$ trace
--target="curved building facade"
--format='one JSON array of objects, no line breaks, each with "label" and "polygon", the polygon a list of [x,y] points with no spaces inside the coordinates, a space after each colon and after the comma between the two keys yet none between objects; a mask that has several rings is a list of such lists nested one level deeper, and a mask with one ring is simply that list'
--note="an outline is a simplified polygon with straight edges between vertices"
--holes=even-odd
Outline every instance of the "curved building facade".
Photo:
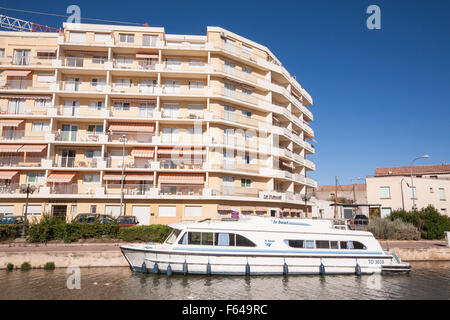
[{"label": "curved building facade", "polygon": [[22,185],[36,186],[29,196],[27,215],[38,218],[45,213],[71,218],[80,213],[98,213],[136,215],[141,225],[230,216],[232,211],[247,214],[274,216],[310,216],[311,205],[305,197],[306,191],[318,185],[306,175],[316,167],[306,156],[315,152],[314,148],[307,140],[315,136],[310,124],[314,117],[308,108],[313,102],[311,97],[281,64],[268,48],[218,27],[208,27],[206,35],[200,36],[166,34],[164,28],[82,24],[66,24],[60,34],[0,31],[0,131],[0,215],[24,215],[27,195]]}]

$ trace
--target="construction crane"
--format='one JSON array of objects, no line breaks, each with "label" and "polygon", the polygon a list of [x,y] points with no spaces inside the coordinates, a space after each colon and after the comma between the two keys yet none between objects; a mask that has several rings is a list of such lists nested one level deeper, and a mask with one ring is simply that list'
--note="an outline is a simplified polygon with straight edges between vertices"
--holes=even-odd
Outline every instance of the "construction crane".
[{"label": "construction crane", "polygon": [[33,22],[15,18],[0,14],[0,28],[3,28],[16,31],[37,32],[58,32],[61,30],[59,29],[43,25],[37,24]]}]

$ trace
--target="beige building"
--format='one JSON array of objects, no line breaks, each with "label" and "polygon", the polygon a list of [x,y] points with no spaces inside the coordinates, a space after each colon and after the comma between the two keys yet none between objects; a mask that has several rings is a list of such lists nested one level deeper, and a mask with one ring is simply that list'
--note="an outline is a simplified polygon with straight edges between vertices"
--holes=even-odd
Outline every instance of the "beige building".
[{"label": "beige building", "polygon": [[415,200],[415,204],[418,209],[432,205],[443,215],[450,215],[450,203],[449,199],[450,195],[450,164],[442,164],[444,165],[413,166],[413,182],[411,182],[411,167],[400,167],[376,168],[374,177],[366,179],[367,185],[367,196],[368,202],[377,203],[381,204],[381,214],[383,217],[389,215],[393,210],[400,209],[411,210]]},{"label": "beige building", "polygon": [[81,24],[65,24],[61,34],[0,31],[0,215],[24,215],[26,195],[20,191],[20,186],[28,183],[37,189],[29,198],[28,215],[38,218],[44,213],[73,218],[76,214],[93,212],[120,215],[121,189],[124,194],[124,214],[137,216],[141,224],[166,223],[212,217],[230,216],[231,209],[246,214],[299,216],[311,212],[311,207],[303,201],[305,189],[316,188],[316,181],[305,176],[307,171],[315,170],[315,164],[306,157],[316,151],[307,140],[315,136],[310,124],[314,117],[308,108],[313,102],[311,97],[266,47],[219,27],[208,27],[206,35],[199,36],[166,34],[163,28]]}]

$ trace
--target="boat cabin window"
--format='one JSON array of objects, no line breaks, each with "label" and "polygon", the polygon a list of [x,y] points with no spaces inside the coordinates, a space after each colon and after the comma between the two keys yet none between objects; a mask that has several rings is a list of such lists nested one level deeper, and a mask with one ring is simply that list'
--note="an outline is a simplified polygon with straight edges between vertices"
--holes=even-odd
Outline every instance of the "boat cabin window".
[{"label": "boat cabin window", "polygon": [[257,245],[245,237],[238,234],[231,233],[193,232],[186,232],[182,237],[179,242],[179,244],[190,245],[203,245],[214,246],[212,245],[221,246],[237,246],[254,247]]},{"label": "boat cabin window", "polygon": [[236,246],[250,247],[254,247],[257,245],[245,237],[238,234],[236,234],[236,240],[235,238],[236,244]]},{"label": "boat cabin window", "polygon": [[339,249],[339,245],[338,241],[330,241],[330,248],[335,249]]},{"label": "boat cabin window", "polygon": [[306,240],[305,243],[305,248],[314,248],[314,240]]},{"label": "boat cabin window", "polygon": [[297,248],[304,248],[304,240],[288,240],[288,244],[290,247]]},{"label": "boat cabin window", "polygon": [[356,241],[340,241],[340,245],[341,249],[350,249],[365,250],[366,248],[367,247],[360,242]]},{"label": "boat cabin window", "polygon": [[173,244],[179,235],[181,231],[182,230],[174,229],[172,232],[167,238],[165,242],[165,243],[169,244]]},{"label": "boat cabin window", "polygon": [[329,249],[330,247],[330,242],[327,240],[316,240],[316,248],[323,249]]}]

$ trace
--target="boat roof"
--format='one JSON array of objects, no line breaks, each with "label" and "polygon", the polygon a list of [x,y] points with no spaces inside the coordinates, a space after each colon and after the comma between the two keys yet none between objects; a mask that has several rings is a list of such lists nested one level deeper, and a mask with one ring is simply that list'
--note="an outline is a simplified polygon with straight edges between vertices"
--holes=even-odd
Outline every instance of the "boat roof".
[{"label": "boat roof", "polygon": [[237,231],[262,231],[295,232],[310,232],[317,233],[321,232],[325,233],[348,234],[350,231],[352,235],[371,235],[371,233],[362,231],[352,231],[333,228],[333,224],[330,220],[308,219],[283,219],[259,217],[250,216],[248,217],[243,217],[238,220],[230,221],[204,220],[196,222],[184,222],[169,224],[171,228],[182,230],[195,230],[207,232],[208,231],[222,230]]}]

